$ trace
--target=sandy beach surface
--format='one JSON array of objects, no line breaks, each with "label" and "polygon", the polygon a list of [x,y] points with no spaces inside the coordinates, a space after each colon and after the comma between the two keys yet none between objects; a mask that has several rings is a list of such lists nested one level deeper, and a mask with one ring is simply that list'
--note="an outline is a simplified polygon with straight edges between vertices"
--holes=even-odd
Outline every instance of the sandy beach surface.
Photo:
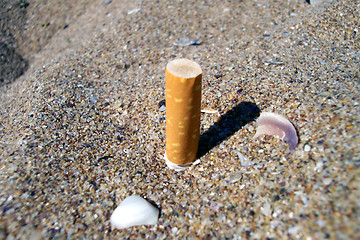
[{"label": "sandy beach surface", "polygon": [[[283,1],[248,0],[240,1],[128,1],[66,1],[62,4],[37,0],[5,11],[16,11],[20,20],[7,24],[7,32],[1,35],[1,48],[13,54],[9,65],[1,70],[0,102],[0,239],[360,239],[360,234],[360,129],[360,17],[360,7],[357,1],[325,1],[315,4],[295,0]],[[165,65],[175,58],[188,58],[200,64],[203,70],[202,91],[202,108],[210,111],[201,114],[200,159],[183,172],[170,171],[163,160],[165,148],[165,112],[161,107],[164,102]],[[152,202],[161,211],[157,225],[135,227],[119,230],[111,228],[109,217],[121,201],[132,195],[138,195]],[[253,140],[257,127],[256,120],[261,112],[273,112],[285,116],[297,129],[299,144],[292,153],[285,141],[267,135]],[[187,41],[197,41],[192,45],[186,45]],[[7,15],[6,21],[14,20]]]}]

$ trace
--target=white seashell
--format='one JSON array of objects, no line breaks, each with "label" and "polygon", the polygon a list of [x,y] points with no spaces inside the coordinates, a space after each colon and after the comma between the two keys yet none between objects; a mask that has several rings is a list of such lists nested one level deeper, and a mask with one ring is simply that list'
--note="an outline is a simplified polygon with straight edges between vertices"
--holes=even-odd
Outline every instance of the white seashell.
[{"label": "white seashell", "polygon": [[133,195],[123,200],[113,213],[110,220],[112,227],[119,229],[127,228],[129,227],[143,225],[153,225],[157,223],[159,215],[159,210],[147,201],[139,196]]},{"label": "white seashell", "polygon": [[266,112],[262,112],[260,116],[257,121],[258,125],[258,128],[254,138],[256,138],[261,135],[265,134],[270,135],[277,136],[286,141],[289,146],[290,151],[294,151],[298,143],[298,138],[296,130],[292,123],[289,120],[282,116],[274,113]]}]

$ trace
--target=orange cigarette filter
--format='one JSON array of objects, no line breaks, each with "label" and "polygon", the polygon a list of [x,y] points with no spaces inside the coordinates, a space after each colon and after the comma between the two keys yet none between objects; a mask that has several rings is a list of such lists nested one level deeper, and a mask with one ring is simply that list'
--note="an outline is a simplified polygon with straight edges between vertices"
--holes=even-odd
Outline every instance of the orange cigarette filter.
[{"label": "orange cigarette filter", "polygon": [[165,73],[166,101],[166,154],[165,158],[176,165],[185,165],[195,160],[197,153],[199,141],[200,127],[201,97],[201,89],[202,71],[200,65],[188,59],[177,59],[168,63]]}]

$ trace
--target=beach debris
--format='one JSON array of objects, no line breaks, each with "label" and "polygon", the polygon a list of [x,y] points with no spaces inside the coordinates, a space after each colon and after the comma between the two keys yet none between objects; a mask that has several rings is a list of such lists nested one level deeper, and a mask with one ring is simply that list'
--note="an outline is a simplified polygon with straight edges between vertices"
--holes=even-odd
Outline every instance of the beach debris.
[{"label": "beach debris", "polygon": [[164,105],[160,107],[159,110],[161,112],[165,111],[166,110],[166,106]]},{"label": "beach debris", "polygon": [[237,90],[236,93],[239,94],[243,92],[243,88],[241,88]]},{"label": "beach debris", "polygon": [[[202,70],[199,64],[193,61],[186,59],[175,59],[167,64],[165,72],[166,114],[166,153],[165,162],[169,161],[174,164],[183,166],[183,165],[192,163],[196,158],[200,134],[201,91]],[[172,164],[168,165],[172,169]]]},{"label": "beach debris", "polygon": [[201,163],[201,160],[200,159],[196,159],[198,160],[194,161],[192,165],[195,166]]},{"label": "beach debris", "polygon": [[311,5],[314,5],[319,4],[323,2],[326,2],[328,0],[306,0],[307,3]]},{"label": "beach debris", "polygon": [[133,9],[127,12],[129,13],[126,14],[130,15],[140,11],[142,9],[140,8],[135,8],[137,9]]},{"label": "beach debris", "polygon": [[113,228],[122,229],[134,226],[147,225],[155,225],[158,221],[159,213],[159,209],[158,209],[146,200],[137,195],[133,195],[123,200],[113,213],[110,219],[111,224]]},{"label": "beach debris", "polygon": [[102,4],[105,6],[106,5],[110,5],[108,4],[112,3],[112,0],[105,0],[105,2],[104,0]]},{"label": "beach debris", "polygon": [[260,116],[257,121],[258,127],[257,131],[254,137],[254,139],[264,134],[268,135],[277,136],[286,141],[289,146],[290,151],[294,151],[298,143],[298,138],[296,130],[292,123],[284,117],[278,114],[267,112],[262,112]]},{"label": "beach debris", "polygon": [[270,60],[265,64],[270,65],[270,64],[277,65],[284,65],[284,62],[283,61],[273,60],[272,59]]},{"label": "beach debris", "polygon": [[191,40],[188,38],[180,38],[178,41],[174,42],[174,45],[177,46],[184,46],[195,45],[199,45],[198,40]]},{"label": "beach debris", "polygon": [[236,173],[232,173],[230,176],[228,181],[226,181],[227,184],[236,182],[242,179],[242,174],[243,176],[242,172],[234,172]]},{"label": "beach debris", "polygon": [[246,167],[250,166],[251,164],[251,163],[246,156],[243,155],[240,151],[236,150],[235,150],[238,156],[240,163],[241,161],[241,166]]},{"label": "beach debris", "polygon": [[209,109],[202,109],[201,111],[202,113],[215,114],[219,112],[217,110]]}]

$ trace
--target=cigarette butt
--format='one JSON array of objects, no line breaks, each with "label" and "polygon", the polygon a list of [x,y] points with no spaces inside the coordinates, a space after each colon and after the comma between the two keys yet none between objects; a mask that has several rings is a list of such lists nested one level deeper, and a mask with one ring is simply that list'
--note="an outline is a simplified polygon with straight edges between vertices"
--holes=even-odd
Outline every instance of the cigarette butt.
[{"label": "cigarette butt", "polygon": [[201,95],[201,87],[202,71],[200,65],[190,60],[184,59],[176,59],[167,64],[165,74],[166,100],[166,147],[165,160],[178,165],[185,165],[195,160],[198,148],[199,141],[200,127]]}]

